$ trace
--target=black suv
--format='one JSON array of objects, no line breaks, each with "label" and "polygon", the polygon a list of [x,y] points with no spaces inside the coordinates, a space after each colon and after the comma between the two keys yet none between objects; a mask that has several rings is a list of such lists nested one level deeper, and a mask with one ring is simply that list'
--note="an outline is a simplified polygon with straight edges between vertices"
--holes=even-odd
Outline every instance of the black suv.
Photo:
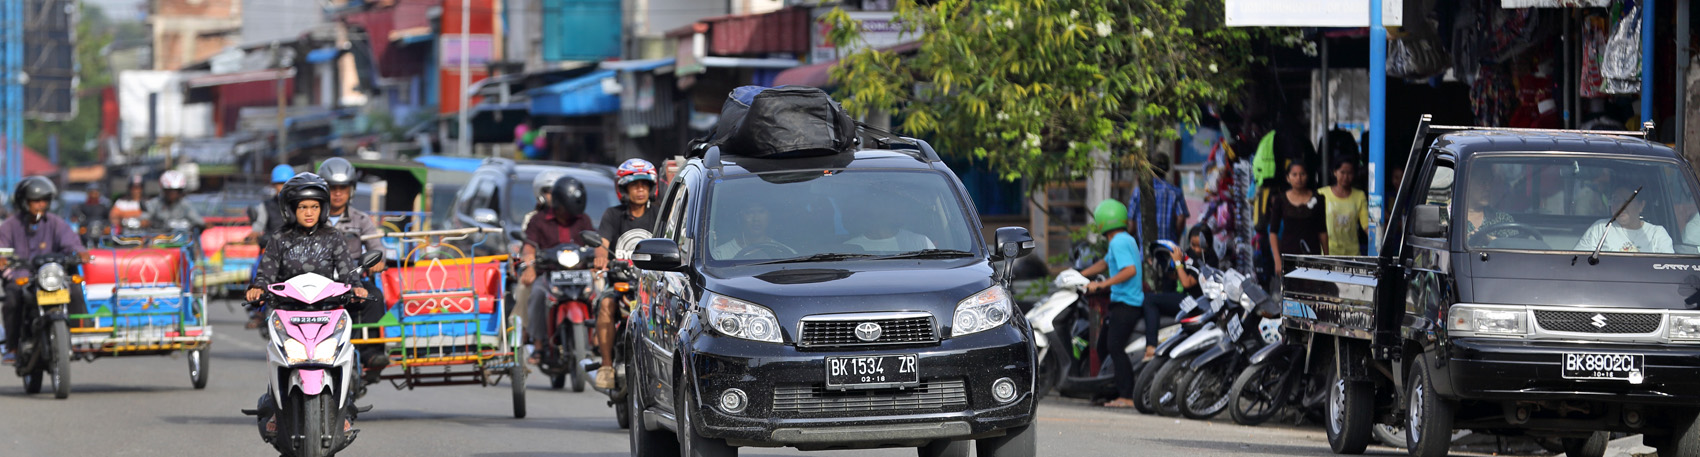
[{"label": "black suv", "polygon": [[923,456],[961,453],[975,439],[982,455],[1034,455],[1035,349],[1031,331],[1012,301],[1005,278],[992,267],[1031,251],[1033,242],[1025,228],[999,228],[995,248],[984,243],[976,213],[961,183],[923,140],[880,141],[868,149],[821,157],[779,159],[738,157],[709,148],[687,162],[661,198],[657,237],[639,242],[632,259],[642,271],[638,303],[629,320],[633,363],[623,374],[628,405],[642,420],[631,427],[632,455],[736,455],[738,447],[794,447],[802,450],[919,447]]},{"label": "black suv", "polygon": [[[523,224],[525,215],[534,209],[537,197],[532,186],[533,178],[546,171],[558,171],[583,183],[587,192],[586,213],[595,224],[606,209],[619,204],[614,184],[614,168],[606,165],[554,162],[517,162],[507,159],[491,158],[478,168],[457,195],[453,207],[453,215],[449,224],[451,228],[486,227],[502,227],[511,241],[523,240]],[[486,245],[490,249],[500,249],[508,246]]]}]

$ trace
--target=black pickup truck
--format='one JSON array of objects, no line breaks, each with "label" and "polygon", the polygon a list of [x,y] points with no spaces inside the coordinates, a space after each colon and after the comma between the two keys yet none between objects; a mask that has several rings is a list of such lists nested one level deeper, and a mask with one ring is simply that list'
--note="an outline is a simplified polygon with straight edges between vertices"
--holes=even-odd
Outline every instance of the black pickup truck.
[{"label": "black pickup truck", "polygon": [[1282,277],[1284,315],[1294,341],[1307,341],[1313,356],[1333,360],[1326,426],[1329,441],[1335,453],[1362,453],[1376,423],[1404,427],[1411,456],[1445,456],[1453,429],[1557,439],[1571,455],[1601,456],[1611,432],[1638,433],[1662,455],[1700,456],[1700,238],[1695,176],[1689,162],[1666,146],[1644,140],[1643,132],[1599,132],[1431,126],[1425,115],[1385,223],[1378,257],[1290,256],[1285,262],[1293,268]]}]

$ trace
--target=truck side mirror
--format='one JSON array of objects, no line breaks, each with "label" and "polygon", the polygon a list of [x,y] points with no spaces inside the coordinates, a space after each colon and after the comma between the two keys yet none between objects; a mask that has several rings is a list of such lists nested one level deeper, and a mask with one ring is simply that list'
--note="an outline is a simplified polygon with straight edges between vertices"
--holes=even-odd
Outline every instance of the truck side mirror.
[{"label": "truck side mirror", "polygon": [[665,238],[651,238],[639,242],[631,255],[632,264],[639,269],[661,271],[679,271],[684,269],[683,257],[679,246],[674,240]]},{"label": "truck side mirror", "polygon": [[1445,217],[1445,209],[1442,205],[1425,204],[1414,207],[1411,215],[1412,223],[1412,235],[1420,237],[1431,238],[1444,236],[1447,228]]},{"label": "truck side mirror", "polygon": [[992,260],[1013,259],[1028,255],[1035,249],[1035,242],[1027,229],[1022,227],[1003,227],[996,230],[994,236],[996,252],[992,256]]}]

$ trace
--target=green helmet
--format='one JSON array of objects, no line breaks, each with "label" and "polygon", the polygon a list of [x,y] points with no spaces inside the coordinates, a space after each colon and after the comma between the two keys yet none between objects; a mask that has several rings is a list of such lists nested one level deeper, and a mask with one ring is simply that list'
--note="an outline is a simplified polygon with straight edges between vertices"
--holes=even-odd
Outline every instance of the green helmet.
[{"label": "green helmet", "polygon": [[1108,232],[1112,230],[1127,228],[1128,210],[1125,204],[1112,199],[1108,199],[1099,203],[1093,213],[1094,222],[1098,224],[1100,233]]}]

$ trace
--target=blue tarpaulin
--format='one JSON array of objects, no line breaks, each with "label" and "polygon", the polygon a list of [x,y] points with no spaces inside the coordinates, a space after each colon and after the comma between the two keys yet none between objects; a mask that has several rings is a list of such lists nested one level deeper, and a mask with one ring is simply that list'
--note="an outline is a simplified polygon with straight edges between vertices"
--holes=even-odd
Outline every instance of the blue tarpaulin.
[{"label": "blue tarpaulin", "polygon": [[413,159],[417,162],[430,169],[434,169],[465,172],[469,173],[473,172],[483,163],[483,159],[467,157],[456,157],[436,155],[423,155]]},{"label": "blue tarpaulin", "polygon": [[341,50],[334,47],[324,47],[307,52],[305,62],[313,64],[325,62],[333,60],[341,54]]},{"label": "blue tarpaulin", "polygon": [[573,117],[598,115],[616,112],[620,107],[619,94],[608,94],[603,90],[602,80],[616,77],[616,71],[601,70],[573,79],[528,91],[527,94],[531,100],[530,106],[532,115]]}]

